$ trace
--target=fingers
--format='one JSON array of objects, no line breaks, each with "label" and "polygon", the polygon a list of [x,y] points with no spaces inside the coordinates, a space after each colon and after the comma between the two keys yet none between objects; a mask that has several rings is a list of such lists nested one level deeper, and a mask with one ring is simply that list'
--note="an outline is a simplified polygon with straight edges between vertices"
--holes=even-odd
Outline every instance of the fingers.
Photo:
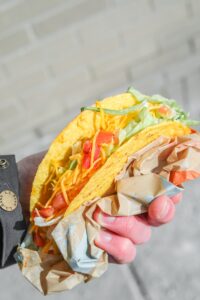
[{"label": "fingers", "polygon": [[175,206],[174,201],[180,201],[181,197],[181,196],[174,196],[173,199],[169,198],[170,197],[163,195],[165,196],[160,196],[155,199],[149,206],[148,211],[148,216],[147,218],[150,225],[157,226],[170,222],[173,218],[175,213]]},{"label": "fingers", "polygon": [[93,217],[101,226],[116,234],[129,239],[135,244],[141,244],[146,242],[150,239],[151,235],[151,228],[147,221],[143,218],[138,216],[131,216],[127,217],[123,216],[113,217],[108,215],[104,213],[99,209],[97,209],[94,214]]},{"label": "fingers", "polygon": [[136,248],[135,244],[140,244],[146,242],[150,239],[151,234],[151,230],[150,226],[145,218],[137,216],[123,217],[113,217],[108,215],[104,213],[98,208],[94,213],[93,217],[104,229],[100,230],[98,237],[95,240],[95,244],[100,248],[104,250],[113,257],[114,261],[121,263],[128,263],[134,260],[136,253]]},{"label": "fingers", "polygon": [[115,262],[122,263],[128,263],[134,260],[136,253],[136,244],[141,244],[146,242],[150,239],[151,235],[151,229],[150,225],[157,226],[170,222],[173,218],[175,213],[175,205],[181,201],[182,197],[182,193],[180,193],[170,198],[164,195],[156,198],[149,206],[148,213],[138,216],[132,216],[126,217],[122,216],[116,217],[110,216],[104,213],[98,208],[95,210],[93,217],[104,229],[100,231],[98,236],[95,240],[95,244],[100,248],[106,251],[112,257]]},{"label": "fingers", "polygon": [[95,245],[100,248],[102,249],[112,256],[117,263],[129,263],[133,261],[136,255],[136,248],[134,244],[128,238],[122,237],[106,230],[100,230],[98,237],[95,240]]}]

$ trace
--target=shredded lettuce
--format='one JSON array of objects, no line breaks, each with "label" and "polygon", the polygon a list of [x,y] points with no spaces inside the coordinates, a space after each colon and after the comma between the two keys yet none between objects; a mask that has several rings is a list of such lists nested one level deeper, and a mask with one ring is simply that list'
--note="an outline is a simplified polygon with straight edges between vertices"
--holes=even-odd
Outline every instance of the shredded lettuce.
[{"label": "shredded lettuce", "polygon": [[[124,128],[120,131],[119,136],[120,144],[122,143],[140,131],[144,129],[149,126],[155,125],[161,122],[160,121],[160,120],[156,118],[155,119],[149,111],[148,108],[144,107],[140,112],[139,115],[138,122],[132,121]],[[123,133],[123,134],[121,133],[122,131]],[[124,133],[125,131],[125,135]]]},{"label": "shredded lettuce", "polygon": [[200,121],[196,120],[192,120],[189,119],[181,121],[187,126],[196,126],[200,124]]},{"label": "shredded lettuce", "polygon": [[126,138],[127,133],[125,129],[121,129],[119,132],[118,139],[119,137],[119,145],[121,145]]},{"label": "shredded lettuce", "polygon": [[143,94],[137,90],[132,87],[129,87],[127,91],[128,92],[132,94],[136,99],[137,100],[141,102],[145,100],[148,100],[149,98],[149,97]]},{"label": "shredded lettuce", "polygon": [[[147,114],[147,111],[148,103],[156,104],[162,104],[170,108],[171,112],[172,113],[168,116],[169,115],[163,116],[157,114],[156,118],[154,116],[153,118],[149,112],[148,116],[148,120],[152,119],[150,120],[155,123],[157,122],[154,119],[158,119],[162,121],[166,121],[168,120],[175,121],[179,121],[189,126],[192,125],[196,125],[200,124],[200,121],[190,120],[189,117],[189,113],[184,112],[182,108],[177,104],[176,100],[166,98],[160,95],[156,95],[148,96],[141,93],[134,88],[133,87],[129,87],[127,91],[127,92],[132,94],[137,101],[138,102],[134,105],[130,107],[124,109],[118,110],[114,110],[110,109],[102,108],[105,113],[112,115],[126,115],[135,111],[141,110]],[[98,107],[93,106],[89,106],[87,107],[83,107],[82,106],[81,111],[88,110],[98,112],[100,112],[100,108]],[[128,132],[130,126],[134,127],[131,123],[127,129]],[[120,136],[120,143],[122,138],[124,141],[124,137]],[[122,131],[121,136],[123,133]]]},{"label": "shredded lettuce", "polygon": [[[160,95],[156,95],[148,96],[141,93],[134,88],[130,86],[127,91],[129,93],[136,99],[136,104],[130,107],[123,109],[119,110],[115,110],[103,108],[104,112],[111,115],[126,115],[134,111],[139,111],[138,115],[135,119],[130,121],[124,128],[119,131],[119,145],[117,146],[112,145],[108,148],[104,150],[106,150],[107,155],[115,151],[117,147],[134,135],[140,131],[146,128],[160,123],[166,121],[179,121],[187,126],[196,125],[200,124],[200,121],[190,120],[189,117],[189,113],[184,112],[182,108],[177,104],[176,100],[166,98]],[[100,112],[100,107],[90,106],[88,107],[82,107],[80,111],[88,110]],[[153,114],[151,111],[154,107],[154,106],[150,104],[158,104],[158,110],[155,109]],[[169,113],[162,112],[162,106],[168,111],[169,109]]]},{"label": "shredded lettuce", "polygon": [[[130,107],[124,109],[118,110],[114,110],[110,109],[102,108],[105,113],[112,115],[126,115],[135,111],[140,110],[144,107],[148,105],[147,104],[146,102],[143,102],[137,105],[134,105]],[[85,110],[95,111],[96,112],[100,112],[100,108],[98,107],[93,106],[89,106],[87,107],[83,107],[81,108],[81,112]]]},{"label": "shredded lettuce", "polygon": [[176,100],[166,98],[160,95],[147,96],[142,94],[138,91],[132,87],[129,87],[127,92],[131,93],[139,102],[147,101],[151,103],[155,103],[162,104],[166,105],[171,108],[172,112],[173,112],[171,116],[166,116],[166,117],[162,119],[166,121],[166,120],[179,121],[183,123],[188,126],[200,124],[200,121],[192,120],[189,119],[189,113],[184,112],[182,108],[177,104]]},{"label": "shredded lettuce", "polygon": [[74,170],[76,167],[78,163],[78,161],[77,160],[73,160],[69,162],[68,169],[70,170]]}]

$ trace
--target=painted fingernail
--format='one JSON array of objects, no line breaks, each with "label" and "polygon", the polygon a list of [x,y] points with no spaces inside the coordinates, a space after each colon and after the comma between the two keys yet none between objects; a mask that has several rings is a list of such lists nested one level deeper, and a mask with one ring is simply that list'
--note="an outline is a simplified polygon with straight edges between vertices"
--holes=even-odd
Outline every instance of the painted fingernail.
[{"label": "painted fingernail", "polygon": [[170,207],[170,202],[168,198],[165,198],[165,200],[163,202],[162,208],[159,212],[158,217],[160,219],[164,219],[167,215],[169,211]]}]

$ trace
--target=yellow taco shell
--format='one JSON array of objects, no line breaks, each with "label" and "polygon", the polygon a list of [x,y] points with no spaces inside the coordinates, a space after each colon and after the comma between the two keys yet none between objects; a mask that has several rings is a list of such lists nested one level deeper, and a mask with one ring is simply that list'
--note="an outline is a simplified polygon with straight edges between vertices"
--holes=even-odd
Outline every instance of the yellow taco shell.
[{"label": "yellow taco shell", "polygon": [[[93,135],[96,130],[100,128],[100,118],[101,117],[97,116],[94,123],[94,112],[90,111],[83,111],[75,118],[62,130],[51,144],[44,158],[40,164],[38,168],[33,182],[31,195],[30,200],[30,211],[32,211],[40,197],[40,195],[44,182],[48,178],[50,165],[51,161],[61,160],[65,158],[70,150],[73,144],[81,138],[87,137],[89,138]],[[129,93],[125,93],[112,97],[108,97],[101,101],[101,107],[106,108],[120,110],[131,106],[135,104],[137,100]]]},{"label": "yellow taco shell", "polygon": [[[111,155],[100,169],[92,176],[84,187],[80,192],[73,200],[66,211],[66,215],[70,214],[84,203],[96,198],[104,195],[112,185],[113,181],[117,174],[121,171],[129,156],[141,149],[162,135],[169,137],[182,136],[190,133],[190,128],[177,121],[168,121],[152,126],[148,127],[130,138],[129,140],[122,145]],[[88,110],[82,112],[64,128],[52,143],[47,153],[38,168],[33,182],[30,203],[30,210],[31,212],[39,200],[44,183],[49,175],[51,162],[56,161],[63,160],[67,157],[72,145],[82,138],[89,138],[93,136],[98,129],[100,129],[100,115]],[[101,107],[109,109],[118,110],[133,106],[138,101],[135,97],[129,93],[125,93],[116,96],[107,98],[101,101]]]}]

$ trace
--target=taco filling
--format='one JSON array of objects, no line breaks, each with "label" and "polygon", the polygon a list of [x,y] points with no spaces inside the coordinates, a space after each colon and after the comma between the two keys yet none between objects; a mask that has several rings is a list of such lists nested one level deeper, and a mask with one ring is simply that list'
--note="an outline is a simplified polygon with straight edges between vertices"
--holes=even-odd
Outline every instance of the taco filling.
[{"label": "taco filling", "polygon": [[197,121],[192,121],[188,119],[188,115],[178,106],[175,100],[170,100],[157,95],[150,97],[142,94],[132,88],[127,91],[135,98],[135,105],[119,110],[101,108],[101,101],[97,101],[95,106],[83,107],[82,111],[88,110],[93,112],[95,117],[100,115],[100,126],[96,131],[92,137],[85,137],[77,141],[72,145],[71,150],[67,157],[61,161],[51,161],[49,175],[44,183],[39,200],[32,211],[31,216],[31,224],[30,233],[32,233],[34,244],[45,253],[54,254],[58,253],[57,245],[53,242],[50,234],[53,229],[59,220],[65,213],[70,204],[73,200],[81,191],[91,178],[105,163],[112,154],[135,135],[146,128],[164,122],[179,122],[187,126],[195,125]]}]

